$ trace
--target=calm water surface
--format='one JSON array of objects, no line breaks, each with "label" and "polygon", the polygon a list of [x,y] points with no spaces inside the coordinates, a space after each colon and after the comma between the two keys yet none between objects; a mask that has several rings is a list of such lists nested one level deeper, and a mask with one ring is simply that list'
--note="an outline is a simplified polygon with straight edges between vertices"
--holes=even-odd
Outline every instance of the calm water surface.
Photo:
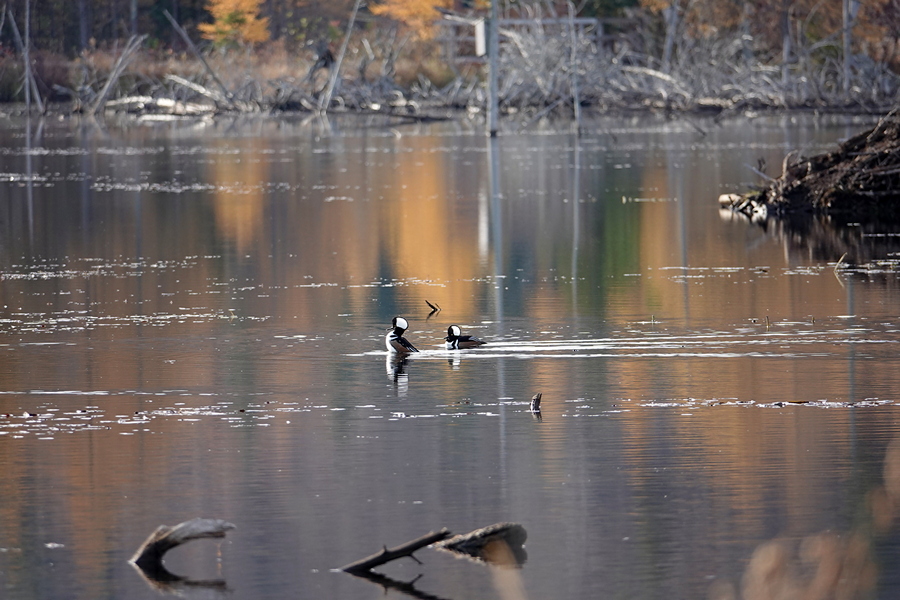
[{"label": "calm water surface", "polygon": [[[461,124],[370,126],[263,120],[119,126],[76,121],[0,123],[0,595],[12,600],[189,597],[351,599],[418,597],[450,599],[537,598],[824,598],[836,588],[848,598],[895,598],[900,592],[900,551],[891,507],[900,505],[900,410],[900,296],[896,227],[813,223],[807,236],[771,223],[764,227],[719,214],[716,198],[758,182],[751,166],[777,176],[788,150],[817,153],[872,123],[853,117],[769,116],[725,121],[665,121],[649,117],[590,122],[580,139],[565,131],[530,130],[487,141],[478,127]],[[502,569],[426,549],[378,570],[408,588],[391,590],[333,569],[442,527],[461,534],[503,520],[527,529],[527,559],[520,569]],[[222,518],[238,526],[223,542],[195,541],[167,554],[167,567],[190,581],[152,584],[126,561],[151,531],[198,516]],[[399,362],[385,354],[383,336],[394,315],[405,315],[420,353]],[[451,323],[490,342],[477,350],[450,353],[439,345]],[[535,392],[544,394],[540,420],[527,409]],[[429,317],[428,301],[443,309]]]}]

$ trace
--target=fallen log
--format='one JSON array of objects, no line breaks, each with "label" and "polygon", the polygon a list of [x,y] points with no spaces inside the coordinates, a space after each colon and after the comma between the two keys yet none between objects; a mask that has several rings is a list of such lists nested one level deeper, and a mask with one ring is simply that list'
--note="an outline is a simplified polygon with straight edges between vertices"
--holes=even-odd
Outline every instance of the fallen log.
[{"label": "fallen log", "polygon": [[449,537],[453,534],[448,529],[444,528],[437,532],[432,532],[426,535],[391,549],[385,547],[379,552],[368,557],[341,567],[341,571],[357,574],[369,571],[373,568],[402,557],[409,557],[419,562],[412,554],[417,550]]},{"label": "fallen log", "polygon": [[210,99],[217,104],[228,104],[231,100],[223,95],[223,94],[210,89],[184,78],[173,74],[166,74],[165,79],[174,83],[182,86]]},{"label": "fallen log", "polygon": [[149,96],[129,96],[106,102],[105,108],[109,110],[145,115],[152,114],[161,114],[175,116],[203,116],[216,114],[217,110],[214,106],[196,103],[179,101],[168,98],[157,98]]},{"label": "fallen log", "polygon": [[161,525],[146,539],[129,561],[139,567],[146,572],[152,572],[160,568],[164,569],[162,562],[164,554],[173,548],[192,540],[211,538],[224,538],[227,531],[235,529],[235,525],[220,519],[196,518],[173,526]]}]

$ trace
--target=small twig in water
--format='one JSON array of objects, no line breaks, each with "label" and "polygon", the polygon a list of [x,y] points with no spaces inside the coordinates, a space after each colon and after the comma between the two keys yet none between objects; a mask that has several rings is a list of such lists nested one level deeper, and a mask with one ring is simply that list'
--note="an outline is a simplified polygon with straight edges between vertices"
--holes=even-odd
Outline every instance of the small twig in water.
[{"label": "small twig in water", "polygon": [[846,251],[840,258],[835,265],[834,269],[835,273],[837,273],[843,263],[844,260],[847,255]]},{"label": "small twig in water", "polygon": [[836,263],[833,271],[836,278],[842,287],[844,287],[844,283],[840,276],[840,270],[845,258],[847,255],[846,251]]}]

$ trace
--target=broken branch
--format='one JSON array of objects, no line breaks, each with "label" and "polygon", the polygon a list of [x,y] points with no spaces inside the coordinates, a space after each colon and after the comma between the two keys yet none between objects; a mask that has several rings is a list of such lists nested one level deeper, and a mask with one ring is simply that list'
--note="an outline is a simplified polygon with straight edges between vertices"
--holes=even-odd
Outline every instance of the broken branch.
[{"label": "broken branch", "polygon": [[452,533],[445,528],[437,532],[432,532],[424,536],[391,549],[384,547],[380,552],[358,561],[349,564],[341,568],[342,571],[352,573],[359,573],[368,571],[373,568],[402,557],[409,557],[418,562],[412,555],[416,550],[451,537]]}]

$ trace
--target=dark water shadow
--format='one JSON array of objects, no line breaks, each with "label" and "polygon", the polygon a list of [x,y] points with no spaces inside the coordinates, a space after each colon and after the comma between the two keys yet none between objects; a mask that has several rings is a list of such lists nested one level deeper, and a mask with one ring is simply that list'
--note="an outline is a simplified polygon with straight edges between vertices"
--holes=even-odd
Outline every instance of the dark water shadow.
[{"label": "dark water shadow", "polygon": [[416,588],[415,584],[423,575],[418,576],[410,582],[405,582],[399,581],[387,576],[371,571],[353,572],[352,575],[371,582],[382,587],[386,595],[390,591],[396,591],[411,597],[423,600],[449,600],[449,599],[422,591]]},{"label": "dark water shadow", "polygon": [[831,262],[860,267],[869,267],[868,272],[872,271],[871,267],[880,264],[884,268],[886,261],[895,265],[900,264],[900,220],[855,221],[845,215],[833,216],[809,213],[796,213],[763,219],[753,219],[743,214],[726,207],[719,210],[723,220],[752,221],[769,236],[783,242],[787,255],[792,259]]},{"label": "dark water shadow", "polygon": [[195,597],[224,596],[231,592],[224,579],[202,580],[194,580],[171,572],[161,563],[149,565],[141,565],[131,562],[132,567],[140,574],[149,587],[160,593],[185,598]]}]

